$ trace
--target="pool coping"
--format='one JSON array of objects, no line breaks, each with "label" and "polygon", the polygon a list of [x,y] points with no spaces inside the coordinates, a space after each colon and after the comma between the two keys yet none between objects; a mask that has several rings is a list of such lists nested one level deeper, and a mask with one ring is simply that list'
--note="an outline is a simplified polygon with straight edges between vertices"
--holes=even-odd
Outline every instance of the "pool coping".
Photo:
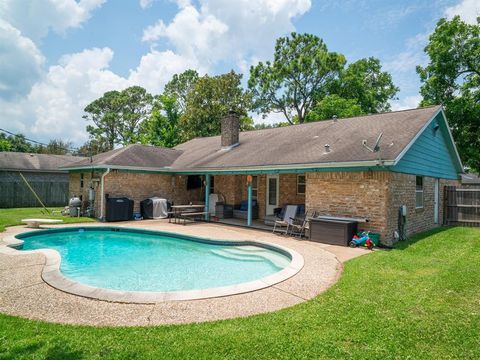
[{"label": "pool coping", "polygon": [[[5,245],[0,246],[0,252],[9,255],[17,255],[39,253],[43,254],[46,260],[41,275],[42,279],[51,286],[64,292],[88,298],[105,301],[124,303],[151,304],[167,301],[175,301],[196,300],[229,296],[251,292],[267,288],[284,281],[296,275],[304,266],[304,258],[297,251],[280,245],[258,240],[220,240],[181,234],[165,231],[113,226],[80,226],[30,231],[23,232],[3,238]],[[137,291],[122,291],[95,287],[74,281],[63,275],[60,270],[61,257],[57,250],[49,249],[28,250],[22,251],[15,249],[23,244],[22,240],[16,237],[30,233],[74,231],[77,229],[87,229],[106,229],[118,229],[122,231],[126,231],[173,236],[191,241],[195,241],[220,245],[230,245],[257,246],[282,253],[291,259],[290,264],[280,271],[263,278],[244,283],[221,287],[195,290],[157,292]]]}]

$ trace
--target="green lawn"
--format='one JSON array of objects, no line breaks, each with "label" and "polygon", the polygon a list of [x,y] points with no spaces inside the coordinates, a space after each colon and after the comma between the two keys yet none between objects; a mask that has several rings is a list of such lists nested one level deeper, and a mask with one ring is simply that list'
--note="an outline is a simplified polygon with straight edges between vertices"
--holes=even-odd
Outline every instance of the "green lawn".
[{"label": "green lawn", "polygon": [[163,326],[147,328],[101,328],[56,325],[0,315],[0,358],[47,358],[70,359],[93,358],[144,358],[149,359],[172,358],[236,358],[249,359],[258,358],[281,359],[345,358],[366,359],[480,359],[480,229],[468,228],[451,228],[421,235],[388,251],[379,251],[347,262],[342,276],[338,283],[317,298],[282,311],[240,319],[179,326]]},{"label": "green lawn", "polygon": [[[6,226],[18,225],[22,224],[20,219],[31,218],[41,218],[62,219],[64,223],[90,222],[95,220],[90,218],[84,217],[77,218],[58,215],[53,216],[50,214],[46,213],[40,208],[11,208],[7,209],[0,209],[0,232],[4,231]],[[48,210],[61,210],[64,208],[50,208],[49,206]]]}]

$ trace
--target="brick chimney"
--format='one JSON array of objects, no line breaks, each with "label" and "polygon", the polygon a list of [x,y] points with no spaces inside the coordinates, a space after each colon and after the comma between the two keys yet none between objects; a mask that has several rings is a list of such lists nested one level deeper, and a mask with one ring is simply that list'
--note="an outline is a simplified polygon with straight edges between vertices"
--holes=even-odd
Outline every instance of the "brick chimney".
[{"label": "brick chimney", "polygon": [[240,123],[238,114],[233,111],[229,111],[229,114],[223,118],[222,117],[221,124],[221,148],[230,148],[236,145],[238,145],[239,141],[239,131]]}]

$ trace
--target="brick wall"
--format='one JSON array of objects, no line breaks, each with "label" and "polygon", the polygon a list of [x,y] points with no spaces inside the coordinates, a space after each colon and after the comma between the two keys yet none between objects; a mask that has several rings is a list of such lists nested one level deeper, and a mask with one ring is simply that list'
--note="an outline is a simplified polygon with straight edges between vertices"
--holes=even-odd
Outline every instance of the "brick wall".
[{"label": "brick wall", "polygon": [[[187,191],[187,176],[177,176],[158,174],[133,173],[116,171],[114,170],[105,176],[104,185],[104,194],[109,194],[110,197],[127,197],[134,200],[134,212],[140,211],[140,202],[146,198],[155,196],[162,197],[177,204],[183,204],[191,202],[198,203],[203,201],[205,189],[201,188]],[[84,202],[84,209],[86,206],[86,201],[88,198],[88,189],[90,185],[91,173],[84,173],[84,186],[80,189],[80,173],[70,173],[69,190],[71,196],[74,194],[78,196],[82,195]],[[95,210],[98,218],[100,215],[100,199],[101,193],[100,182],[98,180],[96,188]],[[94,173],[92,177],[100,180],[102,173]]]},{"label": "brick wall", "polygon": [[387,229],[387,221],[385,215],[387,211],[388,185],[389,172],[366,172],[328,172],[324,173],[320,172],[307,174],[306,196],[306,205],[307,209],[314,209],[321,215],[368,218],[371,222],[359,224],[362,229],[366,229],[385,234]]},{"label": "brick wall", "polygon": [[306,201],[307,209],[315,209],[322,215],[369,218],[370,222],[359,224],[362,229],[370,230],[381,234],[383,243],[391,245],[394,241],[394,232],[398,227],[398,210],[401,205],[407,205],[407,234],[410,235],[427,230],[441,225],[443,217],[443,190],[445,185],[452,185],[458,182],[441,179],[439,185],[439,224],[434,224],[434,178],[424,177],[424,206],[420,209],[415,209],[415,197],[416,179],[415,175],[387,172],[347,172],[313,173],[307,174],[307,191]]},{"label": "brick wall", "polygon": [[440,179],[439,184],[439,215],[437,224],[434,223],[434,206],[435,178],[427,177],[423,177],[423,197],[424,195],[423,207],[416,209],[415,203],[416,175],[397,173],[391,173],[389,183],[390,195],[388,201],[388,217],[387,236],[393,240],[393,233],[398,227],[398,215],[399,207],[403,205],[407,205],[407,236],[434,228],[442,225],[443,220],[444,202],[444,187],[450,185],[454,185],[459,182],[455,181]]}]

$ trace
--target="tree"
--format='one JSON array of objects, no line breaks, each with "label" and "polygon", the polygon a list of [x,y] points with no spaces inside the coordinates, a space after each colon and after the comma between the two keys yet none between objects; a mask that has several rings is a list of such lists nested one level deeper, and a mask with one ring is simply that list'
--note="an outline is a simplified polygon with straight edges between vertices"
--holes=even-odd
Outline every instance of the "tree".
[{"label": "tree", "polygon": [[199,77],[198,71],[193,70],[187,70],[180,74],[175,74],[169,82],[165,86],[164,91],[164,95],[176,99],[179,112],[181,113],[185,112],[187,103],[188,95],[194,86]]},{"label": "tree", "polygon": [[152,106],[153,96],[140,86],[132,86],[120,92],[120,119],[118,127],[118,136],[121,144],[125,146],[126,145],[139,142],[141,138],[140,128],[143,121],[150,117]]},{"label": "tree", "polygon": [[176,98],[165,95],[161,95],[156,97],[150,118],[142,124],[142,134],[144,134],[142,142],[157,146],[159,146],[171,148],[181,143],[182,138],[180,133],[179,122],[180,115],[179,112],[179,106]]},{"label": "tree", "polygon": [[116,144],[126,145],[139,142],[141,138],[140,128],[142,122],[146,120],[150,115],[153,98],[145,89],[139,86],[133,86],[121,91],[111,91],[107,92],[100,98],[89,104],[84,110],[86,114],[82,118],[93,122],[94,126],[88,124],[87,129],[90,134],[91,138],[101,144],[107,144],[109,150],[113,149]]},{"label": "tree", "polygon": [[443,104],[460,154],[466,164],[475,170],[480,172],[480,18],[477,19],[477,24],[467,24],[456,15],[452,20],[441,19],[437,24],[434,32],[430,35],[429,42],[425,49],[430,61],[425,67],[418,66],[417,71],[423,84],[420,91],[423,98],[421,105]]},{"label": "tree", "polygon": [[325,97],[319,102],[315,106],[309,114],[307,114],[306,121],[315,121],[322,120],[331,119],[335,116],[340,118],[344,118],[358,116],[364,114],[364,112],[361,107],[355,99],[346,99],[334,94],[335,95],[329,95]]},{"label": "tree", "polygon": [[34,145],[27,141],[23,134],[9,135],[5,135],[4,133],[0,133],[0,151],[23,152],[38,153],[41,148],[42,147],[38,145]]},{"label": "tree", "polygon": [[315,102],[322,98],[326,85],[339,74],[345,63],[345,59],[343,55],[333,52],[329,52],[323,40],[314,35],[292,33],[290,37],[280,37],[276,43],[273,62],[260,63],[251,67],[248,85],[253,94],[255,107],[259,113],[265,115],[271,112],[278,112],[283,113],[288,122],[294,124],[294,115],[299,123],[303,123],[307,115],[313,107]]},{"label": "tree", "polygon": [[110,150],[109,145],[110,144],[100,142],[94,139],[93,139],[84,143],[74,154],[74,155],[83,156],[87,157],[96,155]]},{"label": "tree", "polygon": [[383,112],[390,110],[389,100],[395,99],[395,96],[400,89],[393,84],[391,75],[387,72],[381,71],[381,67],[380,60],[372,57],[361,59],[351,64],[346,68],[341,70],[338,79],[334,79],[329,86],[328,94],[335,94],[345,99],[350,99],[355,101],[360,106],[362,114],[367,114]]},{"label": "tree", "polygon": [[73,145],[72,142],[66,141],[64,141],[60,139],[54,139],[49,141],[49,142],[46,146],[39,148],[39,152],[41,153],[48,154],[61,155],[65,155],[69,153],[71,153]]},{"label": "tree", "polygon": [[87,105],[84,110],[86,114],[81,116],[88,121],[92,121],[95,126],[87,125],[87,132],[89,132],[91,138],[99,143],[106,143],[108,150],[112,150],[119,141],[118,132],[120,108],[121,110],[120,92],[115,90],[107,92],[100,98]]},{"label": "tree", "polygon": [[186,109],[181,118],[181,125],[185,134],[186,139],[216,135],[220,134],[220,120],[230,111],[234,111],[240,116],[241,130],[251,127],[253,123],[252,119],[247,115],[252,105],[251,96],[249,92],[242,89],[241,84],[242,75],[232,71],[226,74],[215,76],[210,76],[206,75],[198,79],[189,93],[187,98]]}]

